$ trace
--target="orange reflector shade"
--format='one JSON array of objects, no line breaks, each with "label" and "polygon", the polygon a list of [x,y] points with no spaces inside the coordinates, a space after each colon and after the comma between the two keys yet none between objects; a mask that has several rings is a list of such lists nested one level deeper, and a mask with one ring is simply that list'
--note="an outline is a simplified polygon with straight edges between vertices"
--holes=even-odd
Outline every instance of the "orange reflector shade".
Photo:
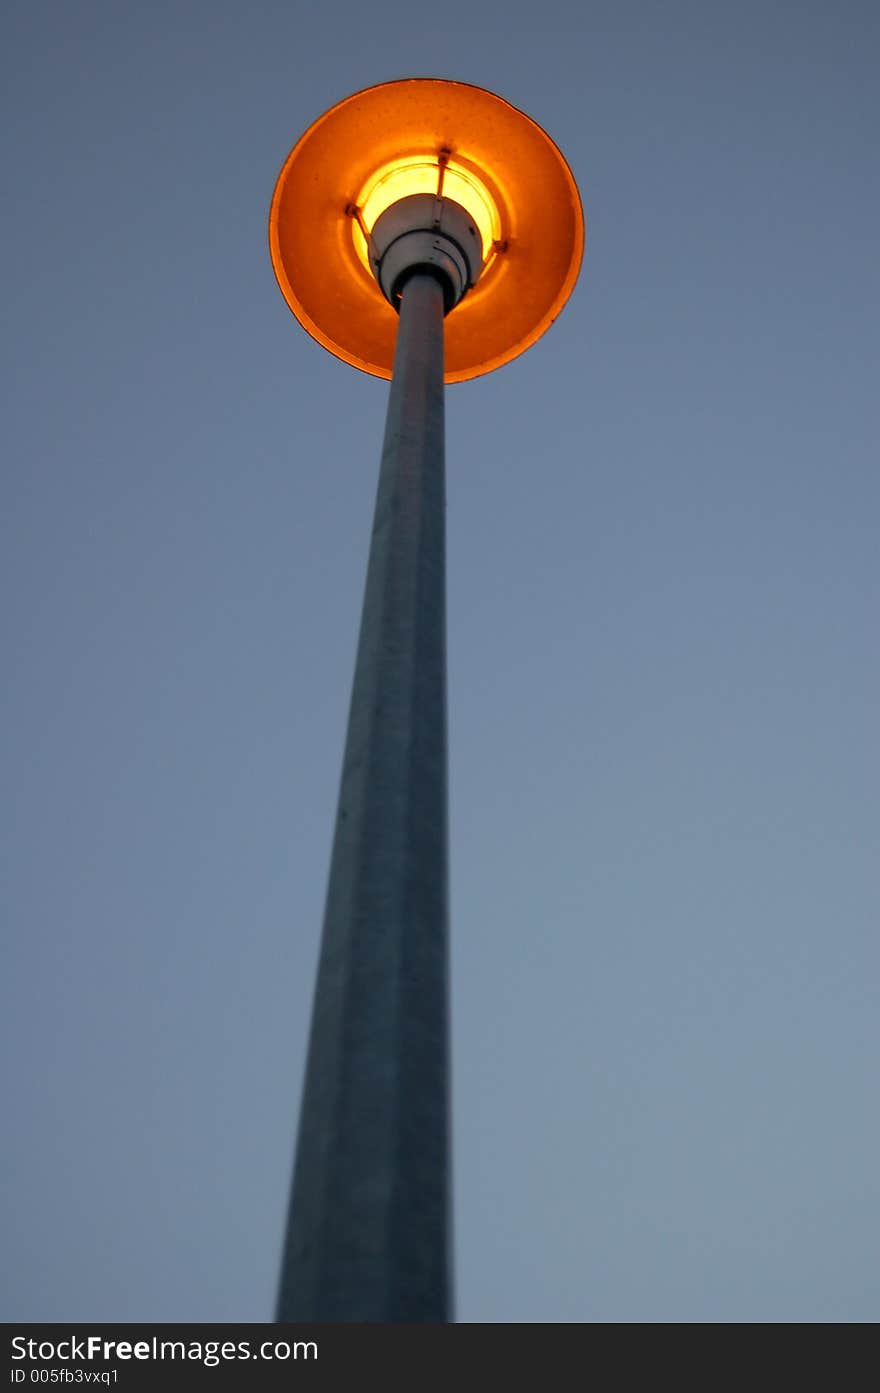
[{"label": "orange reflector shade", "polygon": [[485,263],[479,283],[446,318],[446,382],[474,378],[515,358],[544,333],[566,302],[577,277],[583,253],[584,223],[577,187],[562,154],[538,124],[498,96],[471,85],[436,79],[408,79],[368,88],[336,104],[309,128],[288,156],[277,181],[270,210],[269,237],[272,264],[286,302],[306,330],[335,356],[375,376],[390,379],[398,319],[369,271],[364,233],[390,204],[411,193],[441,191],[467,209],[480,232]]}]

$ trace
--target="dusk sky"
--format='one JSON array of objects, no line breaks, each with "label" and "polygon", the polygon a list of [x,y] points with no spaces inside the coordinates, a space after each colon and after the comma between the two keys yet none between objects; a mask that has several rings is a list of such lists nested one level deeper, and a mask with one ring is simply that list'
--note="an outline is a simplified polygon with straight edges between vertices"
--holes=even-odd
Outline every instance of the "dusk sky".
[{"label": "dusk sky", "polygon": [[3,18],[4,321],[2,812],[3,1318],[12,1321],[259,1321],[272,1319],[388,384],[343,365],[305,335],[277,290],[265,233],[273,185],[288,151],[312,120],[351,91],[396,77],[437,75],[486,86],[536,118],[564,152],[582,192],[588,241],[579,284],[551,331],[512,365],[447,392],[452,999],[456,1314],[459,1321],[875,1321],[880,1311],[878,576],[878,5],[861,0],[723,4],[710,0],[448,4],[17,0]]}]

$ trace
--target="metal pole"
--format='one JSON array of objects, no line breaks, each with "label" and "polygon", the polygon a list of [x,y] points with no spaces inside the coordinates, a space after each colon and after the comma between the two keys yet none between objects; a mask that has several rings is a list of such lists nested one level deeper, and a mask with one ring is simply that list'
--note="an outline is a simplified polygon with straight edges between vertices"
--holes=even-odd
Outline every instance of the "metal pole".
[{"label": "metal pole", "polygon": [[445,635],[445,547],[443,290],[431,275],[415,274],[403,291],[342,776],[278,1307],[280,1321],[363,1322],[442,1322],[452,1318],[449,1231],[447,800]]}]

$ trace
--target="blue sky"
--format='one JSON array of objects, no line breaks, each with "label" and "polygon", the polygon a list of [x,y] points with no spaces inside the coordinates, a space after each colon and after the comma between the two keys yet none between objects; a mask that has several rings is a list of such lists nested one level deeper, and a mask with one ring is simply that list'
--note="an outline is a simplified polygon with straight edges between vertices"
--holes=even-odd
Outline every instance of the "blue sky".
[{"label": "blue sky", "polygon": [[2,506],[4,1057],[4,1317],[9,1320],[263,1320],[272,1312],[387,387],[326,355],[298,327],[275,286],[266,245],[267,204],[285,154],[311,120],[351,90],[394,77],[437,74],[492,88],[539,120],[564,151],[584,195],[588,243],[580,284],[551,332],[512,366],[449,391],[447,403],[456,1273],[458,1318],[469,1321],[876,1320],[880,1295],[877,874],[877,8],[867,3],[507,3],[422,12],[410,5],[30,2],[7,9],[4,53],[6,416]]}]

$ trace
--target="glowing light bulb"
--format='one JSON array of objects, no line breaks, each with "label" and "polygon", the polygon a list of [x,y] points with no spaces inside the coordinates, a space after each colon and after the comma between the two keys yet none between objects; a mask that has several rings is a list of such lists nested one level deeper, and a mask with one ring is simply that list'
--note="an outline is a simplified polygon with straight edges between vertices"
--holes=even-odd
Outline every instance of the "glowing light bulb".
[{"label": "glowing light bulb", "polygon": [[[396,160],[376,171],[364,185],[357,199],[361,219],[352,219],[352,233],[357,253],[365,268],[369,270],[367,243],[361,221],[369,233],[379,216],[392,204],[407,196],[427,193],[436,195],[440,181],[441,167],[438,158],[421,156]],[[501,222],[497,207],[483,182],[470,170],[450,157],[443,170],[442,195],[461,205],[470,215],[480,235],[484,261],[489,255],[495,241],[501,239]]]}]

